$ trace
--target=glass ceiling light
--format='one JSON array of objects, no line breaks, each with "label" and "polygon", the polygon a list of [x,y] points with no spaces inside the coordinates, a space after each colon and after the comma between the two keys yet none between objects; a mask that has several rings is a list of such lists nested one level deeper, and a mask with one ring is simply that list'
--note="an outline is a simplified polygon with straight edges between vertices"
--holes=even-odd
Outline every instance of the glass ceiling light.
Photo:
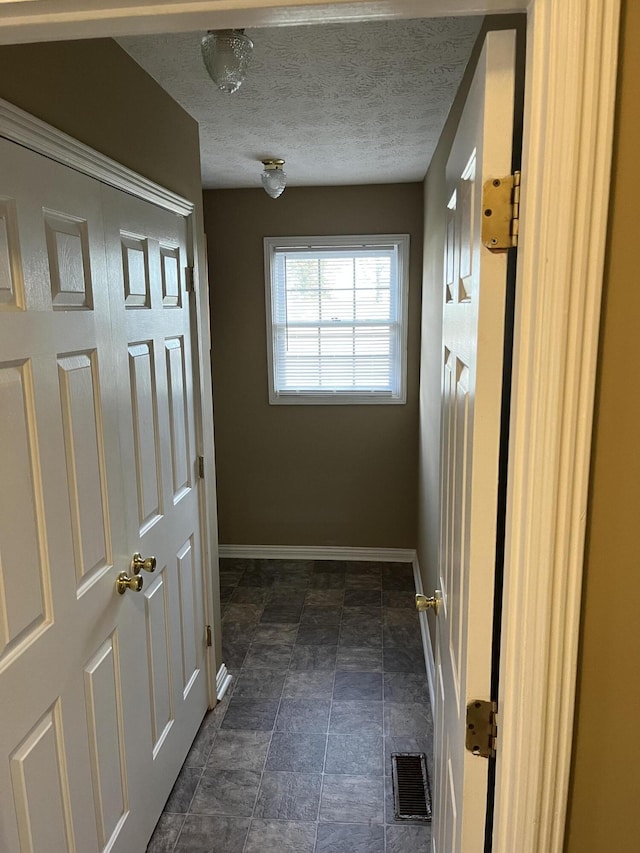
[{"label": "glass ceiling light", "polygon": [[286,184],[286,174],[283,170],[284,160],[271,158],[262,160],[264,167],[261,177],[263,187],[269,196],[275,199],[279,197],[284,191]]},{"label": "glass ceiling light", "polygon": [[220,91],[229,94],[235,92],[243,83],[253,48],[253,41],[240,29],[229,29],[227,30],[209,31],[202,39],[201,44],[202,58],[208,73]]}]

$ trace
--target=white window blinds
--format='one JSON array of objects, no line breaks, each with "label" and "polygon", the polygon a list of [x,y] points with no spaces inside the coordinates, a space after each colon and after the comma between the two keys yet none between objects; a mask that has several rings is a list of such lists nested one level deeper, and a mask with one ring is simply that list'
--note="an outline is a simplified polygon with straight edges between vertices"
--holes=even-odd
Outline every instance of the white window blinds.
[{"label": "white window blinds", "polygon": [[271,239],[265,241],[267,263],[271,402],[404,402],[404,367],[406,360],[406,277],[408,237],[387,235],[379,237]]}]

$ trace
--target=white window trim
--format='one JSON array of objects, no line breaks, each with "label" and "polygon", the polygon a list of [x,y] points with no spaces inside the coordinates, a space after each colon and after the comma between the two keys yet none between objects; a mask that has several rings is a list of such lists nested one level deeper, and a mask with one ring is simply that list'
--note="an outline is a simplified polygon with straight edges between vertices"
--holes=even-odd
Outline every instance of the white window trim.
[{"label": "white window trim", "polygon": [[[408,308],[409,287],[410,239],[408,234],[375,234],[363,235],[277,237],[264,237],[265,285],[269,403],[274,405],[406,405],[407,395]],[[276,391],[274,381],[274,340],[272,291],[274,250],[286,248],[307,248],[311,250],[321,248],[355,248],[373,246],[395,244],[398,248],[398,281],[399,315],[401,319],[399,368],[400,372],[400,383],[398,396],[374,391],[353,393],[343,392],[296,392],[280,393]]]}]

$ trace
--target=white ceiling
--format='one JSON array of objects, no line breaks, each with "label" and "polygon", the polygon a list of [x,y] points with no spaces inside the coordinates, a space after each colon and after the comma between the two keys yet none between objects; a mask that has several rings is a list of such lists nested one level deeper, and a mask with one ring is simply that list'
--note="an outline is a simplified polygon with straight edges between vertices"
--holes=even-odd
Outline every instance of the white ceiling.
[{"label": "white ceiling", "polygon": [[200,124],[203,187],[208,188],[259,187],[262,157],[283,157],[290,186],[384,183],[418,181],[423,179],[480,27],[482,18],[446,18],[246,30],[256,46],[243,87],[231,95],[219,93],[205,71],[200,54],[200,33],[119,38],[119,43]]}]

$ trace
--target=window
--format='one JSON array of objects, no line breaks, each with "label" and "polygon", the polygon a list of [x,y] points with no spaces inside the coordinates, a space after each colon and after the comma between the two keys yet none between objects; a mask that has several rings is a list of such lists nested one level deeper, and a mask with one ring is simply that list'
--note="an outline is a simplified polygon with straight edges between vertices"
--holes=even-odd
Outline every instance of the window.
[{"label": "window", "polygon": [[270,403],[342,404],[365,403],[404,403],[406,399],[406,340],[409,243],[409,235],[376,235],[372,236],[264,238],[267,290],[267,325]]}]

